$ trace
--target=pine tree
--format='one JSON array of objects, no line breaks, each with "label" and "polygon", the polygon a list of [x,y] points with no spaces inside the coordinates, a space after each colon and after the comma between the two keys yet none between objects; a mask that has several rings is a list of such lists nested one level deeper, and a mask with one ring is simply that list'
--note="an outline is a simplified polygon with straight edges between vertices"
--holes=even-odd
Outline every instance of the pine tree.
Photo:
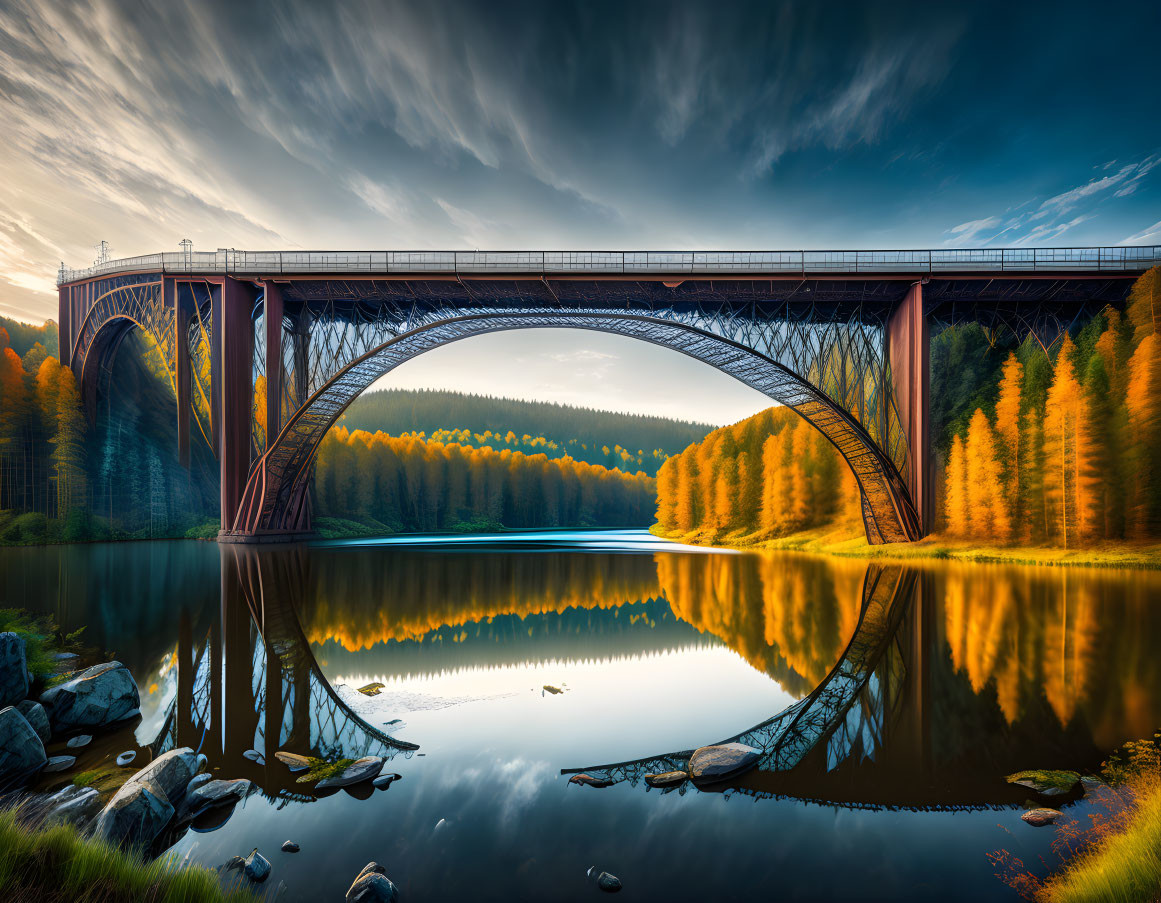
[{"label": "pine tree", "polygon": [[948,532],[955,536],[968,536],[970,527],[968,493],[968,475],[964,441],[957,433],[953,439],[946,468],[945,489],[945,519]]},{"label": "pine tree", "polygon": [[1079,519],[1077,493],[1079,466],[1077,455],[1081,415],[1081,391],[1074,369],[1074,345],[1066,332],[1055,363],[1053,380],[1048,392],[1044,425],[1045,445],[1045,495],[1049,505],[1050,536],[1066,548],[1076,545]]},{"label": "pine tree", "polygon": [[1012,351],[1005,362],[996,405],[996,434],[1002,445],[1002,459],[1004,464],[1006,493],[1009,510],[1015,512],[1018,508],[1021,497],[1020,470],[1021,396],[1024,368]]}]

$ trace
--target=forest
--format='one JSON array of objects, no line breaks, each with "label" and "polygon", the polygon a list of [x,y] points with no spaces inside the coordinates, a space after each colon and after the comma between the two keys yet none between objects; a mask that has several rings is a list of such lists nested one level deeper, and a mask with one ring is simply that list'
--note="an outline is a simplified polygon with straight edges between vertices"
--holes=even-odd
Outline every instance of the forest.
[{"label": "forest", "polygon": [[[566,457],[611,468],[642,470],[654,476],[665,458],[702,439],[713,428],[709,425],[658,417],[622,413],[551,403],[501,398],[440,390],[390,390],[368,391],[349,407],[338,423],[350,430],[381,431],[388,434],[423,433],[439,441],[456,441],[547,455],[551,458]],[[458,434],[433,435],[453,428]]]},{"label": "forest", "polygon": [[320,446],[315,475],[315,509],[320,518],[341,518],[381,527],[388,531],[472,531],[535,527],[645,526],[652,522],[656,481],[643,472],[631,474],[566,457],[553,459],[544,454],[532,454],[429,440],[415,433],[396,436],[338,427],[329,431]]},{"label": "forest", "polygon": [[857,482],[839,453],[813,426],[787,407],[772,407],[731,426],[715,430],[703,440],[664,462],[657,476],[657,531],[669,535],[680,535],[699,542],[751,542],[771,539],[834,521],[860,523],[860,505]]}]

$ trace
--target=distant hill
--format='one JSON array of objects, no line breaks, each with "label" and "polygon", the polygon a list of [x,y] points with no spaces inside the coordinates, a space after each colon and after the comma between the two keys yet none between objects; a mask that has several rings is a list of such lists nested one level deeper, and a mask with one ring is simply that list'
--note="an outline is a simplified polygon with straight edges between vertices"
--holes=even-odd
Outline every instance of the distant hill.
[{"label": "distant hill", "polygon": [[[659,417],[611,412],[554,403],[526,401],[440,390],[410,390],[392,389],[363,394],[347,410],[338,423],[350,430],[382,431],[395,436],[419,431],[431,436],[439,431],[462,430],[481,435],[492,433],[489,439],[439,436],[441,441],[461,441],[470,444],[548,453],[551,458],[565,453],[580,460],[654,474],[666,456],[677,454],[691,444],[699,442],[715,427],[710,425]],[[543,437],[551,447],[502,440],[510,431],[517,437]]]}]

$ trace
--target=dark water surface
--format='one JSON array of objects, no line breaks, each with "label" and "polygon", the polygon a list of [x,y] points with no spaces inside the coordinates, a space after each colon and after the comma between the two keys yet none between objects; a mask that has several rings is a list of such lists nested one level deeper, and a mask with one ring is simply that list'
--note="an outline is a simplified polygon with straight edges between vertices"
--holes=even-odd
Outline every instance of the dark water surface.
[{"label": "dark water surface", "polygon": [[[1004,847],[1044,873],[1054,830],[1035,830],[1019,821],[1023,798],[1002,777],[1023,768],[1096,769],[1108,751],[1161,725],[1161,573],[927,562],[904,567],[782,553],[733,553],[674,546],[640,532],[609,531],[323,543],[256,550],[191,541],[0,550],[0,605],[50,612],[67,631],[85,625],[87,642],[111,651],[137,675],[144,700],[136,741],[159,750],[178,744],[201,748],[220,777],[249,777],[257,789],[227,820],[209,819],[176,840],[175,852],[212,867],[257,846],[274,864],[265,892],[282,900],[341,899],[355,874],[372,858],[385,866],[407,900],[583,900],[599,896],[584,874],[593,864],[622,878],[625,899],[953,900],[1014,899],[985,854]],[[659,792],[640,780],[695,747],[740,735],[766,753],[759,769],[726,787]],[[328,756],[386,755],[403,779],[384,791],[317,795],[271,757],[277,748]],[[565,771],[612,763],[613,787],[597,789],[568,784]],[[241,757],[251,747],[272,759],[263,767]],[[353,691],[374,681],[385,686],[374,698]],[[1066,810],[1084,820],[1090,803],[1079,800]],[[278,852],[286,838],[302,845],[297,856]]]}]

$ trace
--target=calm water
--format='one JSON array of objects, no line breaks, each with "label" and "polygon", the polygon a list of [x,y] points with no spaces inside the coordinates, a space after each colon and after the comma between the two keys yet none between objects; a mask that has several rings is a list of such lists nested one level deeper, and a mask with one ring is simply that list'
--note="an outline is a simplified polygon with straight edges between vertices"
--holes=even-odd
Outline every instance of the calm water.
[{"label": "calm water", "polygon": [[[0,604],[46,611],[132,667],[145,697],[135,742],[161,750],[176,743],[202,749],[221,777],[250,777],[259,789],[221,825],[208,820],[176,840],[175,850],[211,867],[257,846],[274,862],[268,894],[285,885],[281,900],[338,899],[367,860],[381,861],[408,900],[593,899],[599,892],[583,876],[591,864],[620,876],[630,899],[706,900],[746,894],[802,900],[1016,899],[994,875],[986,853],[1005,847],[1029,863],[1051,862],[1051,830],[1033,830],[1019,820],[1021,797],[1003,782],[1004,773],[1030,767],[1096,768],[1110,749],[1161,725],[1161,573],[933,563],[904,568],[786,554],[743,554],[674,547],[637,531],[322,543],[302,548],[253,550],[184,542],[0,550]],[[315,795],[276,762],[259,767],[240,756],[250,747],[339,755],[386,754],[403,779],[384,791]],[[640,777],[694,747],[743,734],[768,753],[761,768],[725,789],[647,790]],[[617,785],[601,790],[568,784],[565,771],[612,763]],[[86,769],[108,751],[95,744],[76,767]],[[376,698],[353,692],[372,681],[385,685]],[[297,856],[278,852],[286,838],[302,845]],[[768,721],[803,698],[791,717]],[[1068,809],[1083,818],[1087,802]]]}]

